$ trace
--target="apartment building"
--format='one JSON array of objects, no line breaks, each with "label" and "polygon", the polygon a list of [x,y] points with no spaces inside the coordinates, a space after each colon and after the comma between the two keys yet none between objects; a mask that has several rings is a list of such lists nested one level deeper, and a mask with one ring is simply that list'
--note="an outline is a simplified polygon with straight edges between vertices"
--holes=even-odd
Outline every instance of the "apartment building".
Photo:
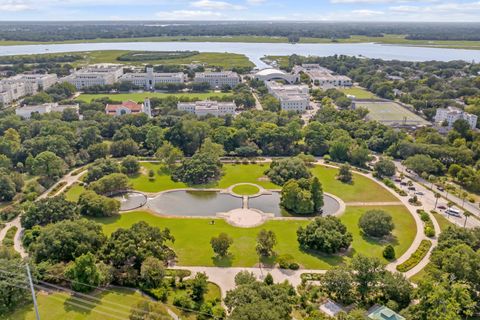
[{"label": "apartment building", "polygon": [[305,112],[308,106],[310,101],[309,90],[308,86],[304,85],[285,85],[272,81],[266,83],[266,85],[268,92],[280,101],[281,109],[288,111],[296,111],[301,113]]},{"label": "apartment building", "polygon": [[120,81],[126,81],[131,82],[135,85],[140,87],[144,87],[145,89],[150,90],[155,88],[155,84],[160,83],[183,83],[186,81],[186,77],[184,73],[155,73],[153,67],[147,67],[146,72],[132,73],[126,73],[120,77]]},{"label": "apartment building", "polygon": [[198,116],[204,116],[209,115],[218,116],[235,115],[236,106],[234,102],[228,102],[206,101],[197,101],[195,102],[180,102],[176,105],[178,110],[187,112],[192,113]]},{"label": "apartment building", "polygon": [[27,95],[32,95],[37,93],[41,89],[45,90],[47,89],[57,82],[57,76],[54,74],[21,74],[7,78],[5,78],[0,80],[0,103],[6,105]]},{"label": "apartment building", "polygon": [[32,114],[36,113],[40,114],[44,114],[52,112],[62,112],[67,109],[74,109],[78,116],[79,112],[79,104],[67,105],[60,105],[57,103],[47,103],[39,105],[24,105],[23,107],[15,109],[16,115],[21,116],[21,117],[27,119],[31,118]]},{"label": "apartment building", "polygon": [[224,72],[204,72],[195,74],[194,82],[204,83],[208,83],[213,88],[220,88],[225,85],[227,85],[233,88],[240,83],[240,79],[239,75],[235,72],[229,71]]},{"label": "apartment building", "polygon": [[349,87],[353,85],[352,81],[349,77],[341,75],[334,74],[330,69],[324,68],[317,64],[302,64],[302,66],[296,66],[294,69],[296,73],[303,72],[308,75],[315,85],[319,86],[325,89],[339,87]]},{"label": "apartment building", "polygon": [[468,113],[460,109],[453,107],[446,108],[440,108],[436,110],[436,114],[434,119],[436,123],[441,127],[446,120],[448,126],[446,127],[451,128],[456,121],[461,119],[466,120],[469,124],[471,129],[475,129],[477,124],[478,117],[476,115]]},{"label": "apartment building", "polygon": [[62,82],[67,82],[73,84],[77,89],[81,89],[87,87],[98,85],[112,85],[117,82],[123,74],[123,66],[114,64],[99,64],[95,65],[89,66],[73,72],[71,75],[65,77],[60,80]]}]

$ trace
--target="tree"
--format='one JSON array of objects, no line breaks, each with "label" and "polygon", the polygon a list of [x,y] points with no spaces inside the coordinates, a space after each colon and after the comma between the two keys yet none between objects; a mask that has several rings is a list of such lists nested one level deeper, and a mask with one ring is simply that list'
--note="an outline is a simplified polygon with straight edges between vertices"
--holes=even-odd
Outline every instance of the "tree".
[{"label": "tree", "polygon": [[163,320],[171,318],[169,314],[164,305],[158,302],[146,300],[141,300],[135,304],[131,311],[129,319],[132,320]]},{"label": "tree", "polygon": [[386,159],[382,158],[374,165],[374,169],[376,173],[379,177],[390,177],[394,175],[395,175],[396,169],[395,165],[393,161]]},{"label": "tree", "polygon": [[471,130],[470,125],[468,121],[463,119],[457,119],[453,124],[453,129],[457,131],[463,138],[467,137],[468,133]]},{"label": "tree", "polygon": [[256,251],[259,256],[264,257],[268,257],[273,255],[274,253],[273,248],[277,243],[276,235],[273,231],[269,230],[262,229],[258,234],[257,236],[257,240]]},{"label": "tree", "polygon": [[320,281],[321,282],[321,286],[333,300],[338,301],[345,304],[349,304],[353,301],[354,295],[354,285],[353,276],[351,272],[348,268],[343,267],[339,267],[327,271]]},{"label": "tree", "polygon": [[65,220],[75,220],[79,218],[76,205],[73,202],[67,201],[63,195],[42,199],[29,205],[29,206],[21,217],[21,223],[24,228],[29,229],[36,225],[44,226],[48,224],[54,223]]},{"label": "tree", "polygon": [[129,155],[136,155],[138,152],[138,146],[136,142],[132,139],[125,139],[127,140],[122,140],[114,141],[110,146],[110,151],[113,157],[123,157]]},{"label": "tree", "polygon": [[121,168],[116,160],[110,159],[97,159],[89,168],[84,180],[85,182],[90,183],[98,180],[103,177],[113,173],[120,173]]},{"label": "tree", "polygon": [[235,285],[237,286],[249,284],[253,283],[257,281],[255,276],[253,273],[246,270],[245,270],[238,272],[235,276]]},{"label": "tree", "polygon": [[36,156],[33,161],[32,169],[35,174],[44,176],[52,179],[61,177],[65,171],[66,165],[64,161],[52,152],[48,151],[44,151]]},{"label": "tree", "polygon": [[80,214],[85,216],[96,217],[108,217],[116,215],[119,213],[120,206],[120,202],[118,200],[96,194],[94,191],[87,190],[81,194],[78,201],[78,206]]},{"label": "tree", "polygon": [[73,220],[75,221],[65,220],[61,221],[54,224],[50,224],[39,230],[39,234],[30,245],[28,249],[36,262],[49,261],[53,263],[58,262],[66,262],[71,261],[80,256],[89,252],[93,253],[98,251],[105,241],[105,237],[103,234],[101,225],[85,219]]},{"label": "tree", "polygon": [[339,162],[343,162],[348,160],[348,156],[349,144],[343,141],[337,140],[332,143],[329,150],[329,154],[332,160]]},{"label": "tree", "polygon": [[87,292],[92,291],[94,287],[98,286],[100,283],[101,275],[99,270],[96,265],[96,256],[89,252],[76,258],[74,263],[68,266],[65,272],[65,276],[72,281],[71,284],[73,290],[80,292]]},{"label": "tree", "polygon": [[264,283],[268,285],[272,285],[274,284],[274,280],[272,275],[269,273],[265,276]]},{"label": "tree", "polygon": [[353,176],[350,169],[350,165],[346,164],[345,164],[340,167],[339,173],[337,177],[337,179],[344,183],[352,183],[353,179]]},{"label": "tree", "polygon": [[394,247],[391,245],[387,245],[383,251],[383,257],[388,260],[392,260],[395,259],[396,255]]},{"label": "tree", "polygon": [[389,214],[382,210],[369,210],[363,214],[359,221],[359,226],[365,234],[374,237],[382,237],[388,235],[394,229],[394,225],[392,217]]},{"label": "tree", "polygon": [[324,205],[324,200],[323,189],[322,185],[317,177],[312,178],[311,187],[311,192],[314,205],[314,211],[317,212],[321,212],[322,209]]},{"label": "tree", "polygon": [[362,255],[355,255],[351,262],[351,265],[353,270],[354,278],[357,284],[357,290],[364,302],[371,291],[376,289],[375,285],[380,279],[384,271],[384,267],[379,259],[367,257]]},{"label": "tree", "polygon": [[347,230],[346,226],[342,224],[338,218],[330,216],[325,217],[317,217],[305,227],[300,227],[297,231],[297,239],[303,249],[314,250],[329,254],[337,253],[339,251],[343,249],[347,249],[350,245],[352,241],[352,235]]},{"label": "tree", "polygon": [[131,156],[129,155],[124,158],[121,163],[123,173],[130,175],[133,175],[138,173],[140,169],[140,165],[136,157],[135,156]]},{"label": "tree", "polygon": [[220,233],[218,237],[212,237],[210,241],[214,253],[221,257],[224,257],[228,255],[228,251],[230,246],[233,244],[233,240],[228,234],[224,233]]},{"label": "tree", "polygon": [[16,193],[16,188],[14,183],[10,177],[6,174],[0,173],[0,201],[10,201],[15,197]]},{"label": "tree", "polygon": [[165,142],[162,146],[158,148],[155,154],[156,157],[162,162],[170,169],[173,169],[177,161],[181,160],[183,157],[183,153],[180,149],[175,147],[169,142]]},{"label": "tree", "polygon": [[466,227],[467,219],[473,215],[471,212],[467,211],[464,212],[465,219],[464,224],[464,228]]},{"label": "tree", "polygon": [[127,176],[123,174],[119,173],[113,173],[103,177],[96,181],[90,184],[89,188],[98,194],[104,195],[107,194],[113,194],[122,191],[128,190],[130,187],[130,182]]},{"label": "tree", "polygon": [[192,289],[191,297],[194,301],[198,302],[203,301],[203,298],[205,294],[208,290],[208,277],[205,273],[201,272],[197,272],[191,283],[191,291]]},{"label": "tree", "polygon": [[8,271],[9,275],[4,274],[0,283],[0,316],[7,318],[9,313],[22,305],[31,301],[31,297],[30,292],[21,286],[13,285],[14,284],[21,279],[25,279],[25,269],[20,259],[10,259],[2,256],[0,259],[0,270]]},{"label": "tree", "polygon": [[323,189],[317,177],[310,179],[290,180],[282,187],[281,198],[281,206],[293,213],[305,215],[320,212],[323,205]]},{"label": "tree", "polygon": [[438,199],[441,198],[441,194],[437,192],[435,192],[434,195],[435,199],[435,203],[434,210],[436,210],[438,202]]},{"label": "tree", "polygon": [[154,257],[147,257],[143,262],[141,266],[140,275],[142,282],[142,287],[149,289],[159,288],[162,284],[165,276],[164,262]]},{"label": "tree", "polygon": [[303,160],[297,157],[292,158],[288,158],[277,161],[273,161],[270,166],[270,169],[266,172],[271,181],[276,184],[282,186],[288,181],[292,179],[299,180],[297,179],[305,178],[307,179],[311,177],[311,174]]},{"label": "tree", "polygon": [[204,154],[209,155],[215,158],[219,158],[224,155],[225,151],[223,145],[216,143],[212,142],[211,138],[206,138],[203,142],[199,149],[199,152]]},{"label": "tree", "polygon": [[216,180],[220,177],[222,165],[218,158],[208,154],[196,152],[192,158],[183,160],[181,165],[173,170],[172,179],[177,182],[180,181],[188,184],[195,185],[206,184]]},{"label": "tree", "polygon": [[417,154],[407,158],[404,162],[404,165],[408,168],[414,171],[419,174],[422,174],[423,172],[435,174],[444,171],[444,167],[439,160],[433,159],[428,155],[421,154]]},{"label": "tree", "polygon": [[103,142],[104,143],[99,143],[91,145],[87,148],[87,151],[92,161],[102,158],[106,158],[110,152],[109,146],[107,143]]}]

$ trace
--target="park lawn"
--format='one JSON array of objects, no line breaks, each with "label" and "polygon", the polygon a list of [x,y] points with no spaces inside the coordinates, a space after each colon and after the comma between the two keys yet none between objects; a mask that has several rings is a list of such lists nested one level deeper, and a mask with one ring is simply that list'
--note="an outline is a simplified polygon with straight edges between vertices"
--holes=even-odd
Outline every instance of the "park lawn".
[{"label": "park lawn", "polygon": [[[141,169],[139,174],[130,177],[130,181],[134,190],[145,192],[149,192],[153,193],[174,189],[188,188],[186,184],[179,182],[175,182],[171,179],[170,175],[163,171],[164,167],[163,165],[157,162],[141,162]],[[154,170],[154,175],[153,180],[149,180],[148,174],[149,170]]]},{"label": "park lawn", "polygon": [[399,201],[396,197],[385,188],[379,184],[364,176],[354,173],[353,176],[353,184],[345,184],[336,179],[338,173],[338,169],[324,166],[315,166],[312,170],[313,174],[318,177],[322,184],[325,192],[330,193],[337,196],[346,202],[392,202]]},{"label": "park lawn", "polygon": [[143,102],[147,98],[159,98],[176,97],[182,100],[181,98],[200,100],[204,100],[209,99],[214,97],[223,98],[228,97],[232,97],[232,94],[212,91],[213,92],[199,93],[170,93],[148,92],[125,93],[115,94],[82,94],[75,100],[86,102],[88,103],[95,99],[106,98],[116,101],[123,101],[132,100],[136,102]]},{"label": "park lawn", "polygon": [[[387,243],[382,243],[361,237],[358,227],[358,221],[362,213],[377,207],[348,207],[341,219],[352,233],[354,238],[351,249],[345,256],[335,255],[322,255],[301,250],[297,241],[296,233],[298,228],[308,224],[309,220],[271,220],[258,227],[252,228],[240,228],[229,225],[222,219],[214,219],[215,224],[211,224],[212,219],[176,218],[166,218],[143,211],[129,212],[116,217],[96,218],[95,220],[103,225],[104,232],[109,235],[119,228],[127,228],[139,221],[144,221],[153,226],[164,228],[169,228],[176,241],[171,245],[178,256],[178,264],[186,266],[220,266],[251,267],[258,263],[258,257],[255,251],[256,237],[261,228],[274,231],[277,237],[277,243],[275,250],[278,255],[291,254],[302,267],[316,269],[327,269],[346,261],[355,253],[360,253],[381,258],[383,249]],[[391,242],[399,257],[410,246],[415,235],[415,223],[405,207],[382,207],[391,214],[397,227],[394,232],[395,240]],[[210,239],[214,236],[218,236],[222,231],[228,234],[235,240],[230,250],[232,257],[223,259],[216,259],[210,244]],[[271,264],[272,260],[264,262]]]},{"label": "park lawn", "polygon": [[378,99],[378,97],[373,93],[368,91],[368,90],[358,87],[353,87],[351,88],[340,88],[339,90],[347,95],[352,95],[356,97],[356,99]]},{"label": "park lawn", "polygon": [[440,227],[441,231],[443,231],[447,229],[447,228],[451,226],[455,226],[455,224],[450,221],[442,215],[439,213],[433,213],[434,218],[436,219]]},{"label": "park lawn", "polygon": [[258,193],[260,191],[258,187],[252,185],[242,184],[244,185],[239,185],[235,187],[234,187],[232,191],[238,195],[254,195]]},{"label": "park lawn", "polygon": [[257,184],[267,189],[279,189],[280,187],[273,183],[269,181],[264,172],[269,169],[270,164],[266,163],[259,163],[257,164],[224,164],[224,174],[221,178],[216,185],[216,187],[221,188],[227,188],[232,185],[239,183],[252,183]]},{"label": "park lawn", "polygon": [[[100,320],[109,319],[109,316],[124,319],[128,319],[132,307],[138,302],[145,299],[137,292],[130,289],[119,289],[121,288],[108,291],[101,291],[90,293],[101,300],[100,304],[92,308],[92,305],[80,302],[72,298],[70,294],[63,292],[59,292],[48,295],[42,293],[37,295],[40,316],[42,320],[56,320],[60,319],[77,320]],[[7,320],[35,320],[35,314],[32,303],[23,307],[19,308],[13,313],[2,319]],[[75,306],[71,304],[81,305],[82,307]],[[91,300],[97,304],[97,300]]]},{"label": "park lawn", "polygon": [[85,190],[85,188],[77,183],[74,183],[65,193],[65,198],[70,201],[75,202],[77,202],[80,196]]}]

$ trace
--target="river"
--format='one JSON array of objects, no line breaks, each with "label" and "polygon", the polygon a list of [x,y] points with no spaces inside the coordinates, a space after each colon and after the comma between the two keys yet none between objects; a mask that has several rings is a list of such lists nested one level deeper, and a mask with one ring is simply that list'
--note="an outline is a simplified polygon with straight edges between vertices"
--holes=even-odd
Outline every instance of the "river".
[{"label": "river", "polygon": [[260,69],[268,66],[260,59],[266,55],[287,55],[296,54],[306,56],[327,56],[336,55],[361,56],[369,58],[378,58],[386,60],[419,61],[437,60],[442,61],[460,60],[480,62],[480,50],[447,49],[394,45],[387,45],[372,43],[344,44],[337,43],[317,44],[258,43],[232,43],[210,42],[120,42],[118,43],[95,43],[61,44],[24,45],[10,46],[0,46],[0,56],[10,55],[33,54],[89,51],[110,50],[168,51],[184,51],[188,50],[204,52],[226,52],[244,54]]}]

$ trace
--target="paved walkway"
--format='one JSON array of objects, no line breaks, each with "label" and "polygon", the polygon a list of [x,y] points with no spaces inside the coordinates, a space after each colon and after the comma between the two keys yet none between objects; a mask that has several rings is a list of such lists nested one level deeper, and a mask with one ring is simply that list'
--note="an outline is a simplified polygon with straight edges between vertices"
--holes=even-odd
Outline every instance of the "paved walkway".
[{"label": "paved walkway", "polygon": [[348,206],[396,206],[403,205],[403,203],[399,201],[400,202],[352,202],[344,203]]},{"label": "paved walkway", "polygon": [[28,255],[27,254],[23,248],[21,240],[23,230],[21,225],[20,218],[21,217],[18,217],[13,220],[5,224],[5,226],[0,232],[0,243],[2,242],[6,235],[9,229],[13,227],[17,227],[17,231],[14,238],[14,250],[19,253],[22,258],[26,257]]}]

